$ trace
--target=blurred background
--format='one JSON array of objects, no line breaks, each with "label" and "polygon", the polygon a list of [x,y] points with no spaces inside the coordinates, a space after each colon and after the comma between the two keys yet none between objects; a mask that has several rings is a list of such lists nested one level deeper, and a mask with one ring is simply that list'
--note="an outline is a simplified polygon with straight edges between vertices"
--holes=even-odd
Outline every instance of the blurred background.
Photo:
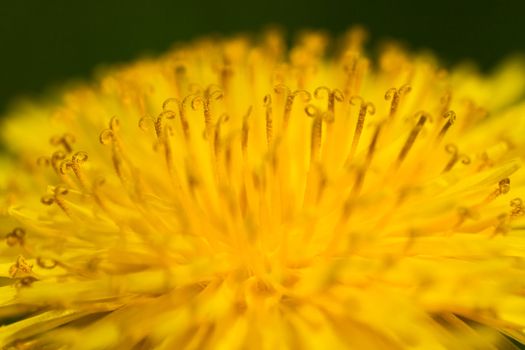
[{"label": "blurred background", "polygon": [[413,49],[429,49],[437,53],[445,65],[466,60],[476,61],[481,69],[488,70],[509,54],[525,51],[525,31],[522,25],[522,17],[525,12],[525,1],[480,1],[475,2],[456,0],[425,1],[331,0],[302,1],[274,0],[257,1],[251,0],[189,0],[185,1],[133,0],[82,1],[60,0],[2,0],[0,6],[0,114],[19,97],[38,97],[51,88],[72,80],[88,79],[96,66],[129,61],[140,56],[164,52],[173,43],[212,33],[229,34],[241,31],[254,32],[272,23],[280,25],[290,33],[302,28],[323,28],[336,35],[354,24],[363,24],[371,34],[371,48],[379,39],[390,38],[400,39]]}]

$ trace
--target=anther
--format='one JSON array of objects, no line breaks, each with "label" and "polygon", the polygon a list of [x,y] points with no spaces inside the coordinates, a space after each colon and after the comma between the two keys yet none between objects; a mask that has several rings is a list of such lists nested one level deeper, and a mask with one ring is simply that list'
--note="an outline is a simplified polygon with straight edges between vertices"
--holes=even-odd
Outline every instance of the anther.
[{"label": "anther", "polygon": [[311,161],[318,159],[322,141],[322,126],[323,120],[329,122],[333,122],[333,116],[329,111],[321,112],[318,108],[310,104],[305,107],[305,112],[308,116],[314,118],[311,131]]},{"label": "anther", "polygon": [[371,140],[366,157],[365,164],[367,168],[370,164],[377,145],[377,143],[381,130],[383,126],[383,123],[382,123],[377,124],[377,125]]},{"label": "anther", "polygon": [[282,93],[286,94],[286,99],[284,107],[283,120],[283,129],[286,130],[288,126],[294,100],[296,96],[301,95],[303,96],[303,102],[308,103],[311,99],[311,95],[308,91],[304,90],[296,90],[292,92],[290,90],[285,84],[280,84],[274,87],[274,91],[277,93]]},{"label": "anther", "polygon": [[74,136],[72,134],[66,133],[61,136],[55,136],[50,139],[50,143],[55,146],[63,146],[67,154],[72,152],[72,144],[76,141]]},{"label": "anther", "polygon": [[226,114],[224,114],[219,117],[215,127],[214,144],[215,155],[217,158],[219,154],[221,149],[221,138],[220,140],[221,127],[223,123],[228,121],[230,117]]},{"label": "anther", "polygon": [[450,90],[447,90],[443,96],[440,99],[441,106],[440,107],[440,114],[444,116],[449,110],[452,97]]},{"label": "anther", "polygon": [[411,91],[411,86],[408,84],[403,84],[399,89],[393,88],[391,88],[385,92],[385,100],[391,100],[390,115],[390,117],[393,117],[396,113],[398,109],[401,97],[407,94]]},{"label": "anther", "polygon": [[446,165],[442,172],[444,173],[450,171],[458,161],[460,161],[464,164],[466,165],[470,164],[471,160],[470,159],[467,155],[461,154],[460,154],[456,145],[452,144],[447,144],[445,147],[446,152],[450,154],[451,154],[451,158],[449,161]]},{"label": "anther", "polygon": [[509,192],[510,190],[510,180],[509,178],[505,178],[498,182],[498,188],[499,194],[505,194]]},{"label": "anther", "polygon": [[479,204],[479,206],[481,206],[489,203],[501,195],[504,194],[508,193],[510,190],[510,179],[508,178],[504,178],[498,182],[498,188],[496,189],[487,196],[484,201]]},{"label": "anther", "polygon": [[429,117],[425,112],[420,112],[416,114],[420,116],[418,121],[410,133],[405,143],[398,156],[397,163],[397,167],[401,164],[414,144],[417,137],[421,131],[424,125]]},{"label": "anther", "polygon": [[349,101],[351,105],[355,105],[359,104],[359,112],[353,139],[351,148],[350,153],[348,157],[348,163],[350,162],[354,155],[357,149],[358,144],[361,136],[364,125],[366,114],[375,115],[375,107],[372,103],[364,101],[361,97],[357,96],[353,96]]},{"label": "anther", "polygon": [[267,94],[269,95],[265,95],[264,100],[266,120],[266,133],[268,146],[272,145],[271,144],[272,138],[273,119],[272,121],[272,102],[271,95]]},{"label": "anther", "polygon": [[113,116],[110,120],[109,124],[109,128],[102,131],[99,136],[99,140],[101,144],[106,145],[114,143],[116,140],[116,133],[120,128],[120,123],[119,119],[115,116]]},{"label": "anther", "polygon": [[454,111],[450,110],[451,111],[448,111],[443,114],[443,118],[447,119],[445,123],[441,129],[437,137],[436,141],[439,142],[444,136],[450,127],[455,123],[456,119],[456,114]]},{"label": "anther", "polygon": [[61,174],[65,175],[68,170],[72,170],[77,178],[80,182],[82,186],[85,186],[83,174],[82,174],[80,165],[88,160],[88,154],[85,152],[78,152],[73,155],[72,160],[63,161],[60,166],[60,170]]},{"label": "anther", "polygon": [[243,118],[242,131],[241,144],[242,150],[244,155],[246,155],[248,142],[249,132],[249,121],[252,109],[252,106],[250,106],[247,111]]},{"label": "anther", "polygon": [[213,128],[212,122],[211,111],[210,107],[213,100],[219,100],[223,98],[223,93],[221,89],[215,85],[211,85],[204,90],[203,94],[193,97],[191,104],[192,109],[197,110],[198,103],[202,103],[205,122],[206,132],[206,136],[209,137]]},{"label": "anther", "polygon": [[18,256],[16,261],[9,269],[9,273],[10,277],[14,279],[18,279],[28,277],[34,277],[33,274],[33,270],[32,272],[33,265],[28,262],[27,261],[22,255]]},{"label": "anther", "polygon": [[315,98],[320,99],[322,98],[321,93],[321,92],[325,92],[328,100],[327,103],[327,111],[333,115],[334,117],[335,115],[335,102],[336,100],[340,102],[344,101],[344,96],[342,92],[338,89],[334,89],[332,90],[325,86],[322,86],[315,89],[314,94]]},{"label": "anther", "polygon": [[41,198],[41,203],[49,206],[53,204],[57,204],[64,212],[66,215],[70,216],[69,210],[68,209],[65,205],[65,203],[63,199],[64,196],[68,194],[68,189],[61,185],[59,185],[55,187],[55,188],[52,195],[46,195]]},{"label": "anther", "polygon": [[37,257],[36,260],[37,265],[42,268],[45,269],[51,269],[55,268],[58,264],[58,263],[56,260],[47,258]]},{"label": "anther", "polygon": [[497,222],[495,226],[493,234],[494,236],[499,234],[504,235],[509,231],[510,227],[509,228],[509,223],[510,219],[507,213],[502,213],[496,217]]},{"label": "anther", "polygon": [[39,157],[37,160],[37,165],[42,166],[51,166],[56,173],[60,175],[60,165],[62,161],[66,158],[66,154],[61,151],[57,151],[52,154],[50,158],[44,157]]},{"label": "anther", "polygon": [[34,282],[38,280],[36,277],[32,276],[29,276],[18,279],[17,282],[13,285],[17,288],[21,288],[30,287]]},{"label": "anther", "polygon": [[23,246],[25,241],[25,237],[26,233],[24,229],[20,228],[15,228],[9,233],[5,236],[6,241],[7,245],[11,247],[17,245]]},{"label": "anther", "polygon": [[525,214],[525,210],[523,206],[523,200],[520,198],[514,198],[514,199],[510,201],[511,211],[511,217],[515,217],[524,216]]},{"label": "anther", "polygon": [[164,136],[164,122],[163,124],[164,119],[174,119],[176,115],[174,114],[176,113],[170,110],[165,110],[167,111],[162,111],[157,117],[154,122],[155,130],[156,135],[159,140]]},{"label": "anther", "polygon": [[192,94],[185,96],[183,100],[181,101],[175,98],[170,98],[164,101],[162,105],[163,111],[169,111],[168,106],[172,102],[176,104],[178,111],[180,119],[182,129],[186,139],[189,139],[190,134],[189,133],[189,124],[186,115],[186,107],[191,99],[195,98],[195,95]]}]

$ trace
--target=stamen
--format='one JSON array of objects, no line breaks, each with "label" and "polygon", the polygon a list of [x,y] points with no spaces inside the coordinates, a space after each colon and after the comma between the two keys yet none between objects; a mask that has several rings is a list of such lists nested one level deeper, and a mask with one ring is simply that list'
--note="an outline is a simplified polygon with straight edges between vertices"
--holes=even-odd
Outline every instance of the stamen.
[{"label": "stamen", "polygon": [[507,213],[502,213],[496,217],[497,222],[494,229],[493,236],[495,236],[499,234],[504,235],[510,230],[510,219]]},{"label": "stamen", "polygon": [[354,156],[361,136],[364,125],[366,114],[370,112],[370,116],[375,114],[375,106],[370,102],[365,102],[362,97],[357,96],[353,96],[349,101],[351,105],[356,105],[359,103],[360,106],[358,118],[355,129],[354,136],[352,143],[351,149],[347,159],[347,164],[351,164],[350,163]]},{"label": "stamen", "polygon": [[220,140],[221,127],[223,123],[228,121],[230,117],[226,114],[224,114],[219,117],[215,127],[214,144],[215,155],[217,159],[221,150],[221,138]]},{"label": "stamen", "polygon": [[508,178],[504,178],[498,182],[498,188],[488,195],[486,199],[481,203],[478,205],[481,206],[489,203],[500,195],[508,193],[510,190],[510,179]]},{"label": "stamen", "polygon": [[516,218],[514,217],[524,216],[525,214],[525,210],[523,206],[523,200],[520,198],[515,198],[510,202],[511,210],[511,217]]},{"label": "stamen", "polygon": [[[32,276],[29,276],[18,279],[17,281],[14,285],[17,289],[21,288],[30,287],[34,282],[38,280],[36,277]],[[25,347],[25,344],[21,344],[24,345]]]},{"label": "stamen", "polygon": [[28,277],[34,277],[33,270],[32,272],[33,265],[28,262],[27,261],[23,256],[19,255],[17,258],[16,262],[9,268],[9,276],[14,279],[18,279]]},{"label": "stamen", "polygon": [[178,109],[181,125],[185,138],[188,140],[190,136],[189,129],[189,124],[186,115],[186,107],[190,100],[190,99],[195,98],[195,94],[189,94],[181,101],[176,98],[170,98],[164,101],[162,107],[163,111],[171,111],[167,109],[168,105],[173,102],[175,103]]},{"label": "stamen", "polygon": [[56,260],[47,258],[37,257],[36,260],[37,265],[42,268],[45,269],[51,269],[55,268],[58,264],[58,263]]},{"label": "stamen", "polygon": [[417,123],[412,130],[407,139],[398,157],[397,162],[397,167],[401,164],[406,157],[409,151],[412,147],[417,137],[421,131],[426,121],[430,117],[424,112],[420,112],[415,116],[420,115],[419,119]]},{"label": "stamen", "polygon": [[371,140],[366,157],[365,163],[365,167],[369,166],[372,160],[376,147],[377,143],[381,130],[383,126],[383,123],[382,123],[377,124],[377,125]]},{"label": "stamen", "polygon": [[222,66],[218,68],[220,83],[222,87],[225,91],[228,91],[231,84],[230,85],[232,76],[233,77],[234,73],[234,69],[232,68],[232,64],[230,59],[228,57],[224,57]]},{"label": "stamen", "polygon": [[242,151],[244,156],[246,158],[249,133],[249,121],[252,110],[252,106],[250,106],[247,111],[245,115],[244,115],[242,127],[242,134],[241,141]]},{"label": "stamen", "polygon": [[188,84],[187,67],[183,64],[181,63],[176,66],[175,71],[175,79],[178,95],[180,96],[184,95],[186,88]]},{"label": "stamen", "polygon": [[408,84],[403,84],[399,89],[393,88],[391,88],[385,92],[385,100],[392,100],[390,110],[390,115],[389,113],[390,118],[394,117],[398,109],[401,97],[409,93],[412,89],[410,85]]},{"label": "stamen", "polygon": [[452,155],[451,159],[450,160],[445,167],[442,172],[444,173],[450,171],[460,159],[462,163],[466,165],[470,164],[471,160],[468,156],[463,154],[459,154],[459,152],[457,146],[453,144],[447,144],[445,147],[446,152]]},{"label": "stamen", "polygon": [[273,122],[272,117],[272,107],[271,103],[272,103],[271,95],[265,95],[264,100],[264,104],[266,108],[266,113],[265,111],[266,119],[266,127],[267,143],[269,147],[271,145],[272,137],[272,126]]},{"label": "stamen", "polygon": [[108,129],[105,129],[100,133],[99,138],[100,143],[104,145],[113,144],[115,143],[116,139],[116,132],[119,130],[120,126],[120,122],[118,118],[114,116],[110,120]]},{"label": "stamen", "polygon": [[440,100],[441,105],[440,110],[440,115],[446,116],[444,115],[448,113],[449,113],[450,103],[451,103],[452,95],[450,90],[447,90]]},{"label": "stamen", "polygon": [[12,247],[16,245],[24,246],[25,238],[26,233],[24,229],[20,228],[15,228],[9,233],[5,236],[5,239],[8,246]]},{"label": "stamen", "polygon": [[193,97],[191,104],[193,110],[197,110],[197,104],[201,103],[203,107],[204,118],[205,122],[206,136],[209,140],[212,132],[213,128],[210,105],[212,100],[218,100],[222,99],[224,95],[221,89],[215,85],[211,85],[206,89],[205,89],[202,96],[200,95]]},{"label": "stamen", "polygon": [[458,212],[459,219],[456,225],[455,224],[455,228],[459,227],[468,219],[472,219],[477,220],[479,219],[479,215],[474,209],[476,208],[462,207],[458,207],[457,210],[457,214]]},{"label": "stamen", "polygon": [[88,160],[88,154],[85,152],[78,152],[73,155],[72,160],[63,161],[60,166],[60,170],[61,174],[66,175],[68,170],[70,169],[72,170],[82,186],[85,188],[86,186],[84,177],[82,173],[80,165]]},{"label": "stamen", "polygon": [[311,163],[319,158],[322,140],[322,124],[324,120],[328,122],[333,122],[333,114],[327,111],[321,112],[318,108],[310,104],[305,107],[305,111],[308,116],[314,118],[311,131]]},{"label": "stamen", "polygon": [[304,90],[296,90],[292,92],[290,90],[285,84],[280,84],[274,87],[274,91],[277,93],[285,93],[286,97],[286,101],[284,106],[283,121],[283,130],[286,130],[288,127],[290,117],[295,97],[299,95],[303,95],[303,102],[308,103],[311,99],[311,95],[308,91]]},{"label": "stamen", "polygon": [[56,174],[60,175],[60,165],[62,161],[66,158],[66,154],[64,152],[60,151],[55,151],[51,156],[51,158],[43,157],[39,157],[37,160],[37,165],[42,166],[47,166],[51,165]]},{"label": "stamen", "polygon": [[315,89],[314,94],[315,98],[320,99],[322,98],[321,93],[321,92],[325,92],[327,97],[327,111],[333,115],[335,118],[335,102],[336,100],[340,102],[344,101],[344,96],[342,92],[340,90],[336,89],[332,90],[325,86],[322,86]]},{"label": "stamen", "polygon": [[450,127],[455,123],[456,119],[456,114],[454,111],[450,110],[451,111],[448,111],[443,114],[443,118],[447,119],[447,120],[440,131],[436,139],[436,142],[439,142],[444,136]]},{"label": "stamen", "polygon": [[510,180],[509,178],[505,178],[500,181],[499,180],[498,187],[499,194],[505,194],[509,192],[510,190]]},{"label": "stamen", "polygon": [[100,143],[104,145],[111,145],[112,155],[112,162],[116,173],[120,180],[124,182],[123,170],[122,162],[123,163],[121,146],[119,140],[117,136],[117,132],[119,124],[117,117],[113,117],[109,124],[109,129],[106,129],[101,132],[99,138]]},{"label": "stamen", "polygon": [[61,136],[55,136],[50,139],[50,143],[55,146],[63,146],[67,154],[72,152],[72,144],[76,141],[75,137],[72,134],[66,133]]},{"label": "stamen", "polygon": [[67,216],[71,217],[70,213],[64,202],[63,197],[68,194],[68,189],[61,185],[59,185],[55,187],[53,195],[46,195],[41,198],[41,203],[48,206],[53,204],[57,204],[64,212]]},{"label": "stamen", "polygon": [[164,134],[164,122],[163,124],[164,119],[173,119],[176,117],[175,112],[174,112],[170,110],[166,111],[162,111],[157,117],[154,124],[155,126],[155,130],[157,137],[159,140],[163,138]]},{"label": "stamen", "polygon": [[351,52],[344,57],[346,62],[343,66],[343,69],[346,74],[345,91],[344,91],[347,95],[352,92],[355,78],[356,78],[359,55]]}]

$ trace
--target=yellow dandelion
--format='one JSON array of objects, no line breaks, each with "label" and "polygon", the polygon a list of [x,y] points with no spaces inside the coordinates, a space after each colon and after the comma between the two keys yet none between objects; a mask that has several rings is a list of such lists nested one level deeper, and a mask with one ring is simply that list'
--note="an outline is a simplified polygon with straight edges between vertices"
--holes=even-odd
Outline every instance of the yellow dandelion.
[{"label": "yellow dandelion", "polygon": [[362,30],[353,30],[336,44],[320,33],[305,33],[289,51],[280,35],[271,31],[258,38],[239,37],[227,40],[203,40],[177,48],[162,57],[138,62],[103,73],[95,83],[68,89],[56,103],[26,105],[13,112],[1,128],[9,153],[2,160],[1,224],[6,239],[0,250],[0,343],[4,349],[169,349],[512,349],[525,340],[525,173],[522,168],[525,151],[525,103],[519,101],[525,90],[525,65],[513,61],[486,77],[467,67],[444,71],[429,54],[410,54],[393,44],[386,46],[376,61],[364,55]]}]

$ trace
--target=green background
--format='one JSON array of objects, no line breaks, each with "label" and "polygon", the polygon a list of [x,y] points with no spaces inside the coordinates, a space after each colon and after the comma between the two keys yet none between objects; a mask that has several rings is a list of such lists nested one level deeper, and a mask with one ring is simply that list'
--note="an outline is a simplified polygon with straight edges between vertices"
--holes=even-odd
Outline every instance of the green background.
[{"label": "green background", "polygon": [[351,24],[360,23],[368,28],[374,40],[387,37],[402,39],[413,49],[428,48],[437,53],[446,65],[465,59],[473,59],[485,70],[509,54],[525,49],[525,32],[521,18],[525,13],[525,1],[496,0],[492,1],[386,1],[362,0],[340,1],[335,0],[297,1],[277,0],[255,1],[160,1],[134,0],[122,1],[38,0],[0,0],[0,113],[19,96],[38,96],[51,87],[70,80],[89,77],[94,68],[103,63],[125,62],[141,55],[162,52],[172,43],[211,33],[227,34],[242,31],[257,31],[269,23],[280,24],[290,32],[302,28],[324,28],[335,34],[344,30]]}]

